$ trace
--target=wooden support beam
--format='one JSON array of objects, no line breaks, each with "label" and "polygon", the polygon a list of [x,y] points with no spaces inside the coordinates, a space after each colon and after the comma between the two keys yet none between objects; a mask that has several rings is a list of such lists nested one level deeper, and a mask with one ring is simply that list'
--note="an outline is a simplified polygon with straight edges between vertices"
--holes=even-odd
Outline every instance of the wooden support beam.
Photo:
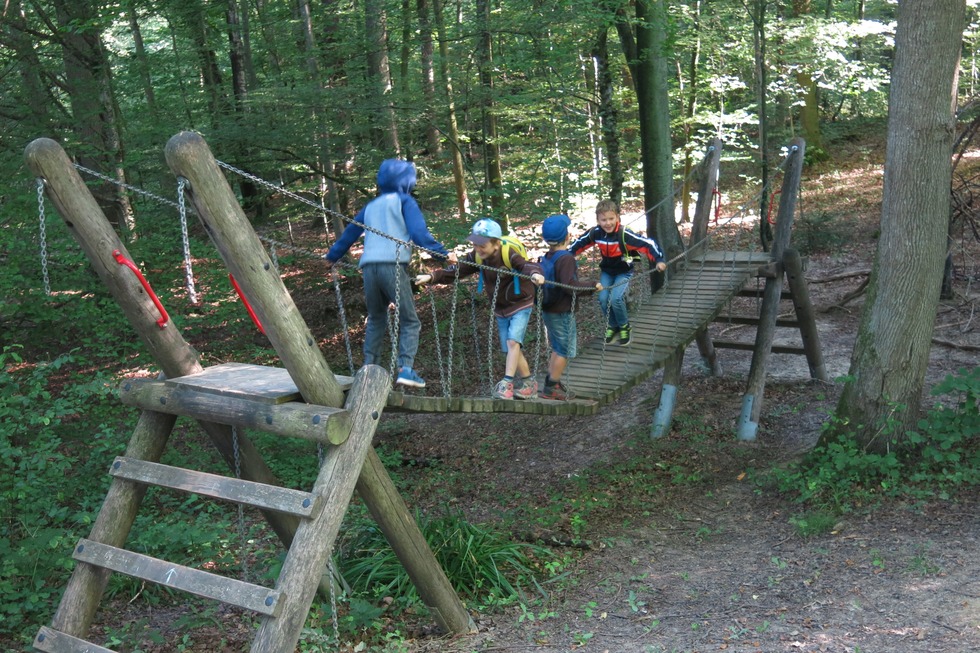
[{"label": "wooden support beam", "polygon": [[[175,174],[188,180],[195,209],[225,262],[259,317],[272,344],[306,401],[325,406],[342,406],[343,393],[304,321],[296,308],[204,140],[198,133],[183,132],[171,138],[166,147],[166,160]],[[426,541],[375,452],[371,450],[361,471],[357,489],[417,587],[423,600],[443,628],[452,633],[468,632],[474,627],[468,613],[439,566]]]},{"label": "wooden support beam", "polygon": [[[773,278],[767,279],[760,314],[760,322],[757,333],[746,391],[737,429],[739,438],[745,440],[755,440],[761,413],[769,357],[771,353],[780,299],[782,295],[783,274]],[[789,247],[792,224],[794,218],[805,149],[805,142],[799,137],[790,143],[790,156],[784,175],[771,254],[771,261],[782,263],[784,253]]]},{"label": "wooden support beam", "polygon": [[282,436],[296,437],[326,444],[340,444],[348,437],[351,427],[350,415],[344,409],[297,402],[277,404],[195,390],[190,387],[169,381],[155,381],[147,379],[126,379],[119,388],[118,396],[124,404],[157,411],[246,428],[250,428]]}]

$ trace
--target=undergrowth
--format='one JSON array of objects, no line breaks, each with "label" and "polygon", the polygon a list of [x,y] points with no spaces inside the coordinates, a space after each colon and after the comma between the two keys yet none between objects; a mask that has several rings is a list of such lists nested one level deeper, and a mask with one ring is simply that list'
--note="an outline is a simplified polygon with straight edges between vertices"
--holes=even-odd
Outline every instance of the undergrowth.
[{"label": "undergrowth", "polygon": [[793,517],[792,521],[802,535],[810,535],[831,530],[841,515],[875,507],[886,497],[903,497],[915,500],[950,499],[959,489],[980,485],[980,368],[964,369],[934,386],[932,394],[946,399],[935,404],[919,421],[915,430],[897,434],[894,419],[882,425],[882,437],[903,440],[903,447],[891,447],[885,454],[867,450],[841,425],[831,421],[823,426],[836,434],[834,438],[823,441],[800,461],[760,477],[764,483],[770,482],[804,508],[804,512]]}]

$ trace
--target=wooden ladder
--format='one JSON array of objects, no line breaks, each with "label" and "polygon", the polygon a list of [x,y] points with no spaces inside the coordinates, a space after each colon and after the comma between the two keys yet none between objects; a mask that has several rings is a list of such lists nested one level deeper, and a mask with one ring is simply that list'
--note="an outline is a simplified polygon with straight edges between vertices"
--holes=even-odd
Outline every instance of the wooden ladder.
[{"label": "wooden ladder", "polygon": [[[304,438],[326,444],[343,443],[329,448],[313,488],[309,492],[165,465],[143,457],[117,456],[110,469],[113,480],[102,511],[89,537],[81,539],[73,550],[77,567],[51,627],[40,627],[33,644],[37,650],[55,653],[91,653],[111,650],[84,640],[76,625],[88,622],[98,604],[109,573],[116,572],[252,611],[261,616],[251,650],[264,653],[293,651],[346,511],[388,393],[388,373],[375,366],[365,367],[355,379],[343,378],[337,380],[350,389],[345,409],[304,404],[286,369],[229,363],[210,368],[200,373],[168,380],[126,380],[119,392],[122,402],[142,408],[145,414],[177,415]],[[156,486],[295,516],[300,521],[275,587],[269,588],[125,550],[119,543],[125,541],[147,486]],[[118,516],[125,522],[122,529],[107,529],[104,522]],[[148,430],[139,425],[132,439],[145,438]],[[124,495],[125,509],[120,510],[118,495]],[[141,448],[131,440],[129,451]]]}]

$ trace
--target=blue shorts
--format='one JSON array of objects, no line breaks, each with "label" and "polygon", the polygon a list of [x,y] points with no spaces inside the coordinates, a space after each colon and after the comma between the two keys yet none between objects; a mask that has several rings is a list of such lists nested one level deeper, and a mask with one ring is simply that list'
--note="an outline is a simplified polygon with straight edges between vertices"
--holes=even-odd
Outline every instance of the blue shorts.
[{"label": "blue shorts", "polygon": [[503,352],[508,352],[507,340],[512,340],[520,344],[523,344],[524,335],[532,313],[531,307],[523,309],[508,317],[496,317],[500,344]]},{"label": "blue shorts", "polygon": [[576,319],[572,311],[557,313],[542,312],[549,345],[556,354],[567,359],[574,358],[577,354],[577,336]]}]

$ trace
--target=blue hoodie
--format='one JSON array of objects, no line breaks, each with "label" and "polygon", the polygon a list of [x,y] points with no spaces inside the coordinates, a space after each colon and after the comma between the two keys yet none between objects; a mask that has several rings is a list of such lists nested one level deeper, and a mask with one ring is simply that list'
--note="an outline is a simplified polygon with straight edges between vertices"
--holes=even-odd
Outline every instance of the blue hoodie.
[{"label": "blue hoodie", "polygon": [[[343,257],[360,236],[365,233],[364,249],[358,267],[371,263],[395,263],[397,249],[397,262],[407,264],[411,256],[410,247],[399,246],[395,241],[382,235],[382,233],[400,241],[410,241],[444,259],[449,255],[447,249],[431,235],[417,202],[410,194],[416,185],[416,171],[413,163],[395,159],[387,159],[381,163],[377,175],[378,196],[366,205],[355,217],[324,257],[332,263]],[[365,230],[364,226],[381,233]]]}]

